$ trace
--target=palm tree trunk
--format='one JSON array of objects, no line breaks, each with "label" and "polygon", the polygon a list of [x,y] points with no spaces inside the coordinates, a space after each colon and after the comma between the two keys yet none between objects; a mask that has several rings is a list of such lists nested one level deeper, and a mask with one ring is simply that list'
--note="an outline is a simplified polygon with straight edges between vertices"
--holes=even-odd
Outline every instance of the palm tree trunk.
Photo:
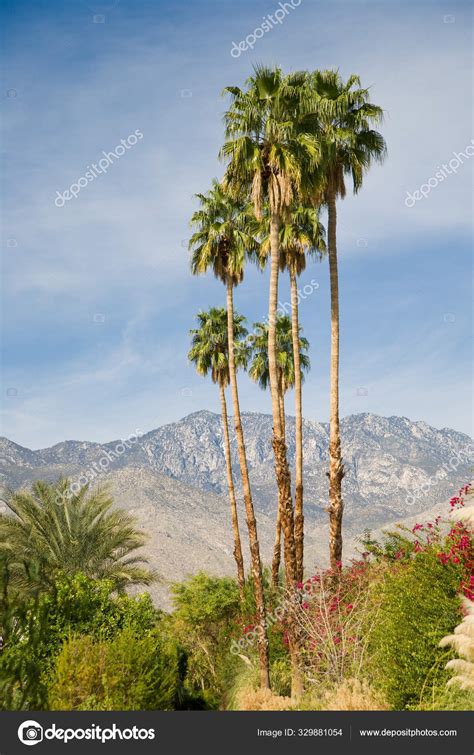
[{"label": "palm tree trunk", "polygon": [[227,286],[227,312],[228,334],[229,369],[235,428],[236,434],[244,500],[245,504],[251,559],[251,567],[255,593],[258,631],[258,644],[260,675],[260,684],[262,688],[270,688],[269,667],[269,650],[267,634],[266,612],[263,583],[262,567],[255,514],[252,501],[245,446],[240,411],[235,362],[234,347],[234,331],[233,322],[234,316],[232,283],[228,281]]},{"label": "palm tree trunk", "polygon": [[344,469],[342,461],[340,431],[339,408],[339,301],[336,233],[337,219],[335,190],[330,182],[328,193],[328,245],[330,280],[331,312],[331,346],[330,369],[330,425],[329,448],[329,533],[330,561],[332,569],[337,569],[342,559],[342,550],[343,546],[342,533],[343,504],[342,495],[342,480],[344,476]]},{"label": "palm tree trunk", "polygon": [[228,488],[231,510],[231,514],[234,542],[234,550],[233,552],[237,568],[237,575],[240,597],[243,602],[244,596],[244,586],[245,580],[244,565],[239,528],[237,507],[233,477],[231,454],[227,409],[224,385],[219,385],[220,390],[221,408],[223,428],[226,463]]},{"label": "palm tree trunk", "polygon": [[[296,553],[294,531],[294,519],[290,472],[287,457],[287,451],[280,413],[279,388],[276,348],[276,329],[278,298],[278,282],[280,257],[279,242],[279,233],[280,219],[278,214],[274,212],[271,217],[270,228],[271,261],[270,276],[268,343],[269,372],[273,421],[273,446],[275,461],[275,470],[278,492],[278,507],[281,514],[281,520],[284,537],[284,552],[286,589],[292,592],[296,589],[297,578],[296,573]],[[292,697],[299,698],[303,692],[301,675],[298,663],[298,630],[293,615],[288,615],[288,632],[292,671]]]},{"label": "palm tree trunk", "polygon": [[300,357],[298,303],[297,285],[295,272],[290,270],[291,303],[292,309],[292,340],[294,360],[295,384],[295,418],[296,422],[295,435],[295,444],[296,448],[295,455],[295,529],[296,563],[297,578],[298,582],[303,582],[304,564],[304,525],[303,502],[303,450],[302,427],[302,383]]},{"label": "palm tree trunk", "polygon": [[[278,507],[274,545],[272,563],[272,584],[274,588],[277,588],[279,584],[279,574],[281,559],[281,510],[279,505]],[[282,388],[280,385],[279,403],[280,407],[280,413],[283,435],[286,441],[285,419],[284,396]]]}]

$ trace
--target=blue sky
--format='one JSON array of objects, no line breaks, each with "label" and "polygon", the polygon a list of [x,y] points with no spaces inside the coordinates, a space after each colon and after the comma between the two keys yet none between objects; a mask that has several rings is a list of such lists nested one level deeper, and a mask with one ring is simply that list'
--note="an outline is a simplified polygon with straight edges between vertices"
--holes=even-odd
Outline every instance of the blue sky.
[{"label": "blue sky", "polygon": [[[357,72],[387,114],[382,128],[390,155],[384,166],[372,169],[359,196],[349,196],[339,205],[342,342],[342,415],[371,410],[471,432],[471,337],[472,161],[470,157],[411,208],[404,200],[472,142],[472,30],[468,2],[354,2],[305,0],[237,59],[231,56],[232,43],[242,40],[280,7],[276,0],[167,2],[142,0],[53,2],[4,2],[2,18],[6,72],[3,78],[3,337],[2,434],[35,449],[65,439],[106,440],[148,430],[202,408],[220,410],[216,389],[187,366],[188,332],[197,309],[224,303],[224,288],[210,277],[190,277],[186,243],[194,193],[206,190],[223,169],[216,156],[222,140],[223,86],[243,83],[254,62],[282,65],[286,69],[339,67],[342,75]],[[304,412],[309,419],[328,421],[329,308],[327,263],[311,263],[300,283],[318,282],[314,292],[301,305],[301,320],[311,345],[312,372],[305,385]],[[144,137],[61,209],[53,201],[95,162],[138,129]],[[236,306],[251,322],[266,317],[267,276],[249,268],[244,284],[236,291]],[[242,408],[252,411],[269,411],[269,398],[241,376]],[[287,285],[282,282],[280,301],[288,301]]]}]

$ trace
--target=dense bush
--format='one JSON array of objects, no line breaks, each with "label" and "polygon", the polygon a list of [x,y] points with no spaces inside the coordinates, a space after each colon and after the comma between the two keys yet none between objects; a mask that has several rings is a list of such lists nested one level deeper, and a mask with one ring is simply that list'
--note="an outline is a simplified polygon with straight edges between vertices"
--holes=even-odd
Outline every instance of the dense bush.
[{"label": "dense bush", "polygon": [[0,656],[0,687],[2,706],[7,709],[40,709],[46,706],[48,677],[55,658],[65,640],[72,634],[89,634],[99,639],[111,638],[124,629],[131,628],[138,637],[143,636],[155,626],[161,615],[153,606],[150,596],[146,594],[133,598],[123,595],[115,596],[111,594],[113,583],[109,580],[93,580],[80,573],[72,577],[60,576],[48,592],[40,592],[26,600],[11,591],[4,590],[0,619],[1,633],[4,639],[4,648]]},{"label": "dense bush", "polygon": [[190,691],[203,694],[209,707],[219,706],[232,675],[236,664],[235,659],[230,652],[231,639],[235,635],[240,608],[240,601],[237,583],[233,579],[213,577],[200,573],[181,583],[173,585],[172,590],[175,609],[167,623],[168,630],[179,642],[186,652],[187,674],[187,684]]},{"label": "dense bush", "polygon": [[393,708],[400,709],[419,704],[421,700],[433,690],[443,688],[449,677],[444,667],[450,653],[437,647],[441,638],[452,631],[460,619],[459,590],[463,575],[463,565],[459,563],[442,563],[437,545],[431,545],[419,552],[409,562],[401,563],[387,570],[381,591],[382,600],[377,621],[371,637],[371,670],[378,685]]},{"label": "dense bush", "polygon": [[128,627],[112,639],[99,641],[94,636],[71,636],[64,644],[57,658],[48,691],[49,707],[52,710],[174,710],[179,683],[178,652],[176,646],[163,640],[155,629],[141,637]]}]

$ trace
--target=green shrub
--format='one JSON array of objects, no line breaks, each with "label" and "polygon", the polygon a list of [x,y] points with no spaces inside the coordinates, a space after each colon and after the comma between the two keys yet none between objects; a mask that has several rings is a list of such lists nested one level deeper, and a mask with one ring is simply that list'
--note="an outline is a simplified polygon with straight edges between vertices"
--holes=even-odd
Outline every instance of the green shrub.
[{"label": "green shrub", "polygon": [[49,592],[40,592],[26,600],[13,591],[5,591],[1,606],[0,625],[5,644],[0,657],[0,704],[3,709],[42,709],[46,707],[48,678],[56,656],[65,640],[72,634],[87,634],[99,639],[110,639],[126,628],[132,629],[138,638],[154,628],[162,615],[153,606],[150,596],[146,594],[133,598],[124,595],[112,596],[113,583],[108,580],[92,580],[81,573],[71,577],[60,576]]},{"label": "green shrub", "polygon": [[154,608],[150,595],[146,593],[133,598],[123,594],[116,596],[112,595],[114,587],[111,580],[94,580],[82,574],[78,574],[72,577],[62,576],[56,581],[54,590],[44,595],[43,601],[47,609],[49,620],[49,631],[53,642],[59,642],[70,633],[90,634],[104,638],[110,638],[123,629],[129,627],[139,634],[143,634],[153,628],[162,614]]},{"label": "green shrub", "polygon": [[381,689],[385,698],[396,710],[419,705],[427,690],[443,688],[449,676],[444,668],[450,653],[437,647],[441,638],[452,631],[460,619],[460,602],[458,593],[462,577],[462,565],[453,563],[442,563],[439,558],[439,547],[428,546],[408,562],[393,564],[387,570],[384,582],[376,587],[382,591],[382,600],[377,621],[372,633],[369,656],[371,669],[375,682]]},{"label": "green shrub", "polygon": [[239,591],[236,582],[230,578],[213,577],[200,573],[181,583],[173,585],[172,589],[175,608],[166,625],[168,633],[176,638],[186,652],[187,674],[187,686],[191,694],[198,693],[204,696],[207,707],[216,707],[220,705],[236,665],[235,657],[230,653],[230,643],[237,630],[237,623],[240,607]]},{"label": "green shrub", "polygon": [[64,644],[58,656],[48,692],[50,710],[174,710],[179,683],[178,653],[176,646],[164,641],[155,630],[140,638],[128,627],[109,641],[98,641],[92,636],[72,636]]}]

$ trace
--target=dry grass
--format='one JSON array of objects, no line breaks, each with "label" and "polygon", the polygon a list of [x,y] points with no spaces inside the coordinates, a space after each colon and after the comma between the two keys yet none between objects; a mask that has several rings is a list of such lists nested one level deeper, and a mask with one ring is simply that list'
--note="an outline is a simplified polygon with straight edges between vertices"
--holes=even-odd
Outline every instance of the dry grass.
[{"label": "dry grass", "polygon": [[455,629],[453,634],[443,638],[439,644],[442,647],[452,646],[460,657],[449,661],[446,667],[456,673],[448,683],[448,686],[457,685],[464,690],[474,690],[474,603],[464,598],[463,603],[466,614],[463,620]]},{"label": "dry grass", "polygon": [[259,689],[255,690],[251,688],[244,688],[237,694],[237,709],[245,711],[268,711],[289,710],[292,706],[292,702],[290,697],[274,696],[270,690]]},{"label": "dry grass", "polygon": [[368,683],[360,681],[356,679],[346,679],[338,687],[326,693],[324,703],[324,709],[333,711],[352,710],[388,710],[389,708],[371,687]]}]

